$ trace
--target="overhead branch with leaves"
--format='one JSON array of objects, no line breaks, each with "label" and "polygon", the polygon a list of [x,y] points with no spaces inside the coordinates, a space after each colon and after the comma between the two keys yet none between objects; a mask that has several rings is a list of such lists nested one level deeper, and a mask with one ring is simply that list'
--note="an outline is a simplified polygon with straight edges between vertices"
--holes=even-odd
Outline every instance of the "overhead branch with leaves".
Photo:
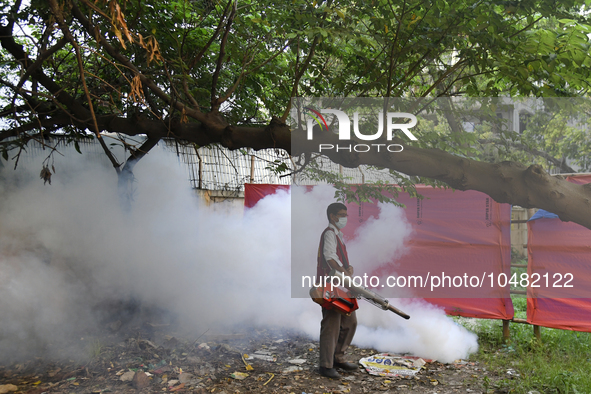
[{"label": "overhead branch with leaves", "polygon": [[[164,137],[206,146],[214,143],[229,148],[278,148],[292,153],[292,133],[286,122],[292,96],[341,97],[414,97],[497,96],[586,96],[591,78],[590,26],[585,0],[529,0],[499,3],[473,0],[291,1],[287,7],[265,0],[219,1],[34,0],[0,5],[0,118],[0,152],[4,160],[16,164],[22,151],[32,140],[44,144],[54,134],[72,143],[90,137],[100,141],[105,133],[120,136],[127,157],[116,157],[103,143],[103,147],[117,171],[131,168]],[[560,127],[547,127],[532,121],[523,133],[471,133],[463,130],[461,121],[447,116],[448,129],[435,124],[393,161],[370,163],[404,173],[438,179],[455,187],[481,190],[499,200],[531,206],[547,206],[544,199],[562,187],[560,181],[543,181],[542,167],[526,165],[556,165],[572,158],[581,168],[589,168],[586,158],[578,157],[575,145],[589,147],[586,134],[569,128],[576,145],[561,137]],[[528,194],[520,194],[508,178],[527,186]],[[138,147],[125,141],[124,137],[144,136]],[[359,162],[358,158],[335,159],[348,166]],[[568,220],[577,219],[568,209],[561,216]],[[525,163],[525,170],[518,164],[500,164],[508,160]],[[563,191],[566,199],[578,197]],[[534,190],[539,198],[527,197]],[[491,181],[499,190],[490,190]]]}]

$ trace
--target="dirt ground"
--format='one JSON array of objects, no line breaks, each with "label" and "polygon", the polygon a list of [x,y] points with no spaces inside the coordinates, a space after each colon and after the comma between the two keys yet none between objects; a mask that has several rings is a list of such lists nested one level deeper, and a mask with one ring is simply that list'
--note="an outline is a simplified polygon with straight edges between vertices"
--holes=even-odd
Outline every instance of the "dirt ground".
[{"label": "dirt ground", "polygon": [[[334,380],[320,376],[317,371],[318,357],[318,342],[289,332],[267,329],[244,329],[227,333],[215,333],[207,332],[196,340],[183,338],[169,327],[144,324],[140,328],[128,329],[91,339],[88,349],[91,358],[85,362],[54,362],[39,358],[9,365],[0,365],[0,391],[36,394],[47,393],[162,393],[166,392],[187,393],[215,393],[219,394],[250,393],[320,394],[327,393],[398,393],[409,392],[432,393],[502,393],[494,390],[494,382],[507,376],[497,376],[476,362],[460,360],[449,365],[434,361],[425,365],[415,377],[382,377],[370,375],[363,368],[353,372],[340,371],[342,378]],[[377,353],[374,349],[351,348],[350,359],[355,360]],[[252,354],[257,351],[272,355],[266,360],[257,358],[248,362],[252,369],[248,371],[243,358],[244,354]],[[300,360],[294,364],[287,360]]]}]

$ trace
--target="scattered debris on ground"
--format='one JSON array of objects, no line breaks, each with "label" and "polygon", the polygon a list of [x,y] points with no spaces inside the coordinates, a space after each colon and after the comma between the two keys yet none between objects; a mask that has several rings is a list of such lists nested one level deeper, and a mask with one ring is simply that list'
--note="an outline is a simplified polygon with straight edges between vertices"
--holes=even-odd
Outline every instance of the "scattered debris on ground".
[{"label": "scattered debris on ground", "polygon": [[[339,371],[343,378],[334,380],[320,376],[317,371],[318,357],[318,343],[298,334],[269,329],[252,329],[248,332],[210,335],[205,334],[196,340],[183,338],[173,333],[169,326],[156,328],[129,330],[94,339],[95,346],[91,359],[85,362],[56,362],[37,358],[18,364],[0,365],[0,393],[25,393],[30,394],[53,393],[161,393],[168,392],[204,394],[265,393],[307,394],[342,393],[386,393],[411,392],[434,393],[481,392],[500,393],[504,391],[494,391],[493,383],[506,377],[493,374],[475,362],[462,360],[449,364],[409,357],[399,357],[351,346],[351,360],[363,360],[357,371]],[[378,361],[383,366],[386,359],[389,366],[397,365],[407,371],[406,376],[393,376],[392,370],[382,376],[371,375],[364,369]]]},{"label": "scattered debris on ground", "polygon": [[431,363],[435,360],[425,360],[419,357],[407,356],[391,355],[387,353],[382,353],[359,359],[359,363],[365,368],[367,372],[373,375],[385,377],[414,376],[421,371],[423,366],[427,363]]}]

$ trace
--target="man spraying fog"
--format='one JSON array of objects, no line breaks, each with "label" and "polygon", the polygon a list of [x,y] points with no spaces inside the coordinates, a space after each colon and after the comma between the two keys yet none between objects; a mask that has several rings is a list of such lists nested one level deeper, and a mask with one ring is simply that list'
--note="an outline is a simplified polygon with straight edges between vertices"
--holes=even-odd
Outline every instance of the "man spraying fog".
[{"label": "man spraying fog", "polygon": [[[339,378],[340,374],[336,371],[336,367],[346,370],[354,370],[358,368],[356,364],[347,362],[345,358],[345,353],[351,342],[356,331],[357,321],[355,310],[348,315],[344,315],[333,309],[327,309],[323,307],[320,336],[320,355],[319,370],[321,375],[332,378]],[[335,270],[349,276],[353,275],[354,269],[349,263],[345,244],[343,240],[343,234],[340,230],[347,224],[347,207],[341,203],[331,203],[327,209],[328,227],[322,232],[318,253],[317,278],[322,278],[328,275],[331,270]]]}]

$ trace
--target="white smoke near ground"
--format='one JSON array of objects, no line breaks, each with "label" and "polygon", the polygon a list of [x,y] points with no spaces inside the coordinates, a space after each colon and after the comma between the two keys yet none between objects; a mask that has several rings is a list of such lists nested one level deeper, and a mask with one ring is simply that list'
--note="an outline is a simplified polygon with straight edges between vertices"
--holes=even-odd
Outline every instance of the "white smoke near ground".
[{"label": "white smoke near ground", "polygon": [[457,359],[464,358],[478,349],[478,339],[476,335],[453,321],[447,316],[442,308],[437,307],[422,300],[402,299],[391,299],[391,303],[411,316],[410,320],[403,320],[393,314],[389,316],[384,312],[365,304],[358,311],[358,321],[363,322],[358,327],[354,342],[359,347],[369,347],[384,352],[392,352],[401,354],[408,353],[425,358],[438,360],[442,362],[451,362]]},{"label": "white smoke near ground", "polygon": [[[307,298],[292,298],[290,291],[295,271],[314,276],[319,235],[326,224],[326,206],[334,200],[334,191],[328,187],[318,187],[311,191],[294,187],[292,194],[281,192],[265,198],[243,214],[216,211],[202,204],[190,188],[183,168],[171,153],[158,149],[146,156],[135,168],[136,188],[131,211],[124,211],[119,201],[116,176],[113,169],[78,154],[56,161],[57,172],[50,187],[38,179],[42,158],[25,161],[15,170],[2,169],[0,220],[0,353],[3,360],[45,355],[67,357],[84,355],[88,345],[84,340],[102,324],[95,307],[105,301],[132,299],[143,305],[155,306],[177,317],[180,324],[197,337],[205,330],[220,331],[238,326],[272,326],[301,331],[314,339],[318,337],[321,316],[320,307]],[[412,353],[424,357],[448,361],[467,356],[477,348],[475,335],[458,326],[439,309],[424,303],[396,300],[412,317],[408,322],[363,302],[359,313],[360,324],[354,343],[383,351]],[[398,208],[382,207],[381,220],[370,221],[350,246],[351,256],[357,256],[364,247],[371,250],[375,265],[402,252],[408,229]],[[389,229],[393,242],[386,242],[388,250],[379,250],[385,229]],[[304,201],[293,213],[291,200]],[[303,233],[292,241],[292,230]]]}]

